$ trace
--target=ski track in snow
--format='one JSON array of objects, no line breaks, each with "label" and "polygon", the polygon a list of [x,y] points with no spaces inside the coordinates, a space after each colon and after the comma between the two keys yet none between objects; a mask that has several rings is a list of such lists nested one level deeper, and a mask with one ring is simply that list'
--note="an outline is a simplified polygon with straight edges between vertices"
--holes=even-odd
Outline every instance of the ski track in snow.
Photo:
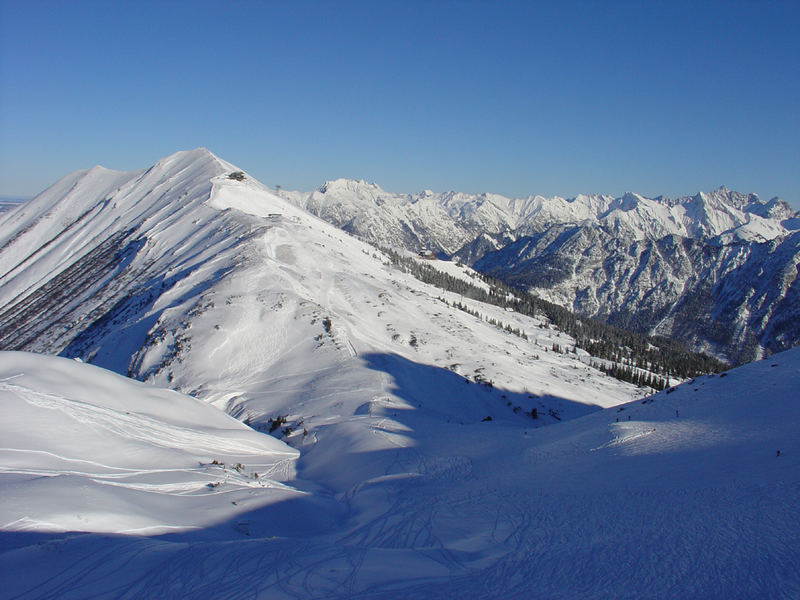
[{"label": "ski track in snow", "polygon": [[[790,598],[797,588],[786,584],[788,563],[774,560],[779,556],[788,561],[797,557],[796,536],[782,539],[763,535],[763,526],[792,512],[791,502],[781,503],[775,493],[760,497],[759,504],[772,512],[757,515],[751,508],[756,489],[703,490],[686,499],[683,493],[621,493],[586,504],[584,498],[475,491],[463,496],[424,497],[424,502],[395,503],[345,536],[334,541],[270,538],[190,544],[138,540],[113,542],[109,551],[81,547],[80,535],[72,544],[75,554],[68,569],[24,595],[29,598],[79,597],[81,588],[100,592],[98,597],[136,598],[140,596],[198,598],[218,595],[227,598],[444,598],[461,597],[476,598],[673,597],[675,593],[705,598],[756,597]],[[463,549],[448,547],[436,532],[462,523],[477,525]],[[630,551],[650,538],[658,539],[659,550]],[[492,548],[491,554],[473,552],[468,546],[479,543]],[[714,538],[715,555],[709,559],[704,539]],[[701,509],[697,515],[687,515],[683,509],[687,502]],[[155,545],[160,560],[147,570]],[[584,546],[576,548],[575,539],[588,539]],[[620,543],[628,550],[620,555]]]},{"label": "ski track in snow", "polygon": [[210,454],[215,453],[260,455],[263,451],[262,447],[244,442],[221,439],[217,436],[210,435],[196,429],[189,429],[176,426],[170,426],[146,416],[112,410],[53,394],[40,392],[0,380],[0,390],[6,390],[14,393],[31,405],[63,412],[66,416],[79,422],[104,428],[118,436],[163,446],[167,448],[181,448],[197,454]]}]

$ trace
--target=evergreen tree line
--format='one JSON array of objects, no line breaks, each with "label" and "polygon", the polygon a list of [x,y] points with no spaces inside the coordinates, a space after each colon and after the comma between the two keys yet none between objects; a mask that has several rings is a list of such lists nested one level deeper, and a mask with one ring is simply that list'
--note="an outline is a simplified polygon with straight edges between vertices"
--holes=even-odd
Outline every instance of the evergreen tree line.
[{"label": "evergreen tree line", "polygon": [[446,298],[438,297],[437,299],[446,304],[469,314],[507,332],[517,336],[528,341],[528,336],[523,330],[514,327],[499,320],[482,315],[479,311],[471,309],[464,303],[459,302],[449,303]]},{"label": "evergreen tree line", "polygon": [[615,378],[632,383],[638,386],[642,386],[649,387],[657,391],[661,391],[669,386],[669,380],[658,376],[652,373],[628,366],[613,363],[609,366],[602,364],[592,362],[593,367]]},{"label": "evergreen tree line", "polygon": [[[496,278],[479,273],[475,276],[488,285],[488,290],[439,270],[429,264],[421,262],[381,246],[382,251],[394,266],[423,282],[477,301],[512,309],[517,312],[532,317],[546,317],[557,329],[570,335],[576,342],[576,347],[581,348],[594,357],[616,362],[616,369],[609,368],[606,372],[619,379],[633,382],[637,369],[649,371],[660,376],[653,388],[658,390],[661,381],[666,388],[670,377],[686,379],[702,374],[718,372],[728,369],[729,365],[704,353],[691,352],[679,341],[661,336],[650,336],[615,327],[590,318],[578,317],[568,309],[537,297],[527,291],[513,288]],[[456,302],[455,307],[471,312],[466,306]]]}]

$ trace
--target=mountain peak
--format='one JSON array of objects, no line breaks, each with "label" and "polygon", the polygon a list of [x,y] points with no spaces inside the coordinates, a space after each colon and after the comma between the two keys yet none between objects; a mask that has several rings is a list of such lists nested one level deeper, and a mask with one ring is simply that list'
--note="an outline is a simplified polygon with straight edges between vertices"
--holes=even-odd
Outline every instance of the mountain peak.
[{"label": "mountain peak", "polygon": [[362,190],[373,190],[384,191],[376,183],[367,181],[363,179],[342,178],[338,178],[333,180],[328,180],[317,190],[322,193],[326,193],[335,190],[345,190],[349,191]]},{"label": "mountain peak", "polygon": [[639,195],[635,193],[628,191],[623,194],[619,201],[617,208],[625,212],[635,209],[643,198]]},{"label": "mountain peak", "polygon": [[168,184],[170,188],[185,185],[209,185],[211,180],[217,177],[230,174],[237,171],[242,171],[238,167],[221,159],[204,147],[200,147],[190,150],[182,150],[162,158],[141,174],[142,186],[150,185],[154,186]]},{"label": "mountain peak", "polygon": [[184,169],[190,165],[200,165],[219,168],[223,170],[237,170],[235,166],[223,160],[218,157],[205,147],[200,147],[190,150],[181,150],[160,159],[153,165],[155,167]]}]

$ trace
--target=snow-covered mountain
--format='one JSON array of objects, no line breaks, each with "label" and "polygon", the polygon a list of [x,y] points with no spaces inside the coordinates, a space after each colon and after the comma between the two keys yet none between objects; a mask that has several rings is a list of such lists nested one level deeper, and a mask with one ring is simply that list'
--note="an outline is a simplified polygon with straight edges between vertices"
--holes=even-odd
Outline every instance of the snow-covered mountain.
[{"label": "snow-covered mountain", "polygon": [[[171,155],[143,172],[115,172],[97,167],[68,176],[0,221],[0,349],[33,351],[79,358],[121,374],[189,393],[262,430],[269,430],[316,459],[302,466],[321,485],[340,493],[391,468],[380,461],[367,469],[342,472],[329,466],[346,455],[357,461],[365,449],[388,451],[411,443],[397,415],[420,409],[441,425],[464,426],[492,419],[510,419],[531,427],[569,418],[642,396],[647,390],[617,381],[592,368],[585,353],[562,354],[551,352],[553,345],[574,346],[570,338],[539,319],[482,304],[425,284],[393,266],[382,252],[277,197],[252,178],[203,149]],[[465,269],[449,264],[445,270],[468,278]]]},{"label": "snow-covered mountain", "polygon": [[675,200],[662,197],[650,199],[630,192],[619,198],[585,194],[571,199],[534,197],[511,199],[492,194],[470,195],[457,193],[404,195],[388,194],[372,183],[338,179],[307,195],[285,192],[287,198],[340,227],[369,240],[399,245],[415,250],[426,248],[451,257],[582,314],[641,331],[675,337],[701,349],[741,362],[800,344],[800,294],[797,277],[800,218],[778,197],[764,203],[754,194],[743,194],[723,188]]},{"label": "snow-covered mountain", "polygon": [[741,362],[796,346],[800,341],[800,280],[797,273],[800,260],[800,231],[760,243],[709,244],[699,240],[672,235],[656,240],[633,241],[615,236],[599,228],[561,226],[535,236],[526,236],[500,250],[484,255],[474,266],[479,270],[527,288],[543,298],[626,328],[651,332],[689,342],[691,346]]},{"label": "snow-covered mountain", "polygon": [[338,178],[309,193],[281,191],[282,196],[339,227],[372,241],[405,246],[412,250],[429,249],[445,255],[454,255],[481,235],[518,237],[543,232],[557,225],[593,225],[634,240],[657,239],[670,235],[721,242],[734,241],[767,241],[800,229],[797,217],[788,204],[778,198],[763,203],[756,194],[741,194],[722,187],[710,193],[703,193],[674,200],[663,197],[651,199],[630,192],[619,198],[602,195],[580,195],[574,198],[531,196],[524,198],[508,198],[495,194],[434,193],[428,190],[417,194],[397,194],[384,191],[377,184]]},{"label": "snow-covered mountain", "polygon": [[[239,170],[204,149],[170,155],[145,171],[119,173],[98,168],[68,176],[0,221],[0,348],[64,354],[140,379],[190,392],[239,416],[253,412],[262,422],[309,399],[309,388],[327,396],[330,380],[357,378],[380,399],[390,386],[378,373],[384,356],[438,367],[458,376],[488,380],[517,394],[566,398],[600,406],[618,403],[620,391],[629,398],[643,392],[601,378],[591,393],[571,375],[575,361],[557,357],[536,358],[557,341],[569,346],[567,338],[540,320],[463,300],[486,317],[480,320],[449,305],[462,297],[425,284],[393,267],[380,251],[281,199],[246,174],[232,178]],[[532,334],[527,340],[496,327],[489,319]],[[487,416],[485,406],[464,411],[470,420]],[[311,431],[314,416],[297,414]]]},{"label": "snow-covered mountain", "polygon": [[[797,352],[642,400],[648,391],[601,374],[570,338],[542,317],[530,317],[428,285],[392,264],[389,255],[291,204],[204,148],[172,155],[141,172],[113,172],[98,167],[70,175],[26,204],[0,217],[0,350],[31,350],[63,357],[0,351],[0,573],[5,597],[313,598],[420,597],[652,597],[664,594],[698,597],[791,597],[796,590],[798,478],[795,391],[800,373]],[[433,261],[424,263],[466,281],[474,281],[467,267]],[[97,367],[132,376],[148,384],[131,382]]]}]

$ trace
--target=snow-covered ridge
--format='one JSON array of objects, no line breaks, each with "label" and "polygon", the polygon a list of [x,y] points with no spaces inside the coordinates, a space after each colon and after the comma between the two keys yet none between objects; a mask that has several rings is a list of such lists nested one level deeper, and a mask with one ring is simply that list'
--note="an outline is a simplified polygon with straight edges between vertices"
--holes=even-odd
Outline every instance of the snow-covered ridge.
[{"label": "snow-covered ridge", "polygon": [[791,219],[795,216],[789,205],[776,197],[765,203],[754,194],[741,194],[722,187],[710,193],[702,193],[673,200],[665,197],[649,198],[631,192],[617,199],[606,195],[580,195],[574,198],[531,196],[523,198],[509,198],[496,194],[433,193],[429,190],[415,194],[400,194],[383,191],[378,185],[361,180],[339,179],[325,184],[311,193],[281,192],[284,197],[335,224],[374,241],[397,241],[412,249],[428,248],[450,254],[474,240],[480,233],[522,235],[541,231],[552,226],[590,222],[614,231],[623,231],[635,240],[656,239],[669,235],[706,239],[724,236],[738,240],[770,240],[797,228]]},{"label": "snow-covered ridge", "polygon": [[[570,381],[570,369],[597,373],[567,356],[541,356],[555,343],[570,345],[569,339],[535,319],[507,313],[498,307],[474,307],[486,320],[463,313],[442,302],[459,299],[394,270],[379,251],[274,195],[259,182],[203,149],[168,156],[149,169],[124,174],[97,169],[68,176],[0,224],[2,266],[9,268],[0,273],[0,347],[72,355],[121,373],[187,391],[261,426],[286,411],[305,426],[290,425],[299,443],[315,439],[315,427],[327,421],[298,409],[316,398],[301,391],[310,385],[325,399],[338,378],[352,376],[377,399],[391,394],[391,387],[362,356],[389,357],[453,374],[454,381],[483,379],[527,399],[547,397],[556,410],[564,399],[585,406],[606,406],[643,393],[633,387],[599,376],[588,391],[583,381]],[[476,402],[460,418],[472,422],[487,416],[483,390],[466,394]],[[529,341],[504,332],[489,321],[537,334]],[[351,413],[366,404],[358,393],[344,404]],[[72,209],[78,216],[53,224]]]},{"label": "snow-covered ridge", "polygon": [[[797,350],[720,376],[699,379],[656,396],[598,373],[580,352],[554,352],[575,342],[546,322],[436,289],[393,267],[386,254],[276,196],[236,167],[200,150],[170,156],[145,171],[115,173],[97,169],[75,175],[0,220],[0,346],[80,358],[97,366],[52,357],[0,352],[0,432],[4,472],[0,473],[0,570],[8,597],[233,597],[348,598],[361,597],[492,598],[653,597],[791,597],[798,588],[798,449],[796,391],[800,374]],[[476,213],[498,214],[503,202],[488,195]],[[471,279],[468,270],[451,263],[437,266],[451,275]],[[131,382],[96,368],[102,366],[147,382]]]}]

